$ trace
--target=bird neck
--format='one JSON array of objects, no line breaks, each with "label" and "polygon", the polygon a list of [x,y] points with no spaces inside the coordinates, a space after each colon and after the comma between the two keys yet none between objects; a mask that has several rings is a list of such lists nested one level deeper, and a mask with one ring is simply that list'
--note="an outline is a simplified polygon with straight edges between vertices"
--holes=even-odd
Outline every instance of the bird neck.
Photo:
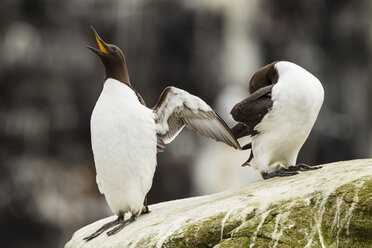
[{"label": "bird neck", "polygon": [[124,63],[116,65],[106,65],[105,63],[105,75],[104,80],[105,82],[108,78],[112,78],[117,80],[130,86],[131,88],[130,78],[129,80],[129,75],[126,64]]}]

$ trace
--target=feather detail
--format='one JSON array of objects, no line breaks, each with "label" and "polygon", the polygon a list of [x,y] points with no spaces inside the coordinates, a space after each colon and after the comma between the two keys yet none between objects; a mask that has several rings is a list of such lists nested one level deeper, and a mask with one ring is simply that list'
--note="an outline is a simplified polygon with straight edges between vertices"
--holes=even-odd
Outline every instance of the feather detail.
[{"label": "feather detail", "polygon": [[153,109],[155,115],[156,129],[159,145],[159,140],[165,144],[170,143],[177,136],[184,126],[193,131],[201,135],[209,137],[217,141],[223,142],[230,146],[240,150],[241,148],[239,144],[232,134],[230,129],[226,124],[211,108],[211,107],[198,97],[194,96],[183,90],[173,87],[167,87],[161,95],[157,104]]}]

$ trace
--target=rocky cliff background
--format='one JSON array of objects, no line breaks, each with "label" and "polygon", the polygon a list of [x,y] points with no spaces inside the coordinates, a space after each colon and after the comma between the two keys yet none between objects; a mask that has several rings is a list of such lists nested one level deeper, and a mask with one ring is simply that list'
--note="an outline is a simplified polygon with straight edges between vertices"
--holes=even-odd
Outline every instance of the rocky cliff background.
[{"label": "rocky cliff background", "polygon": [[[0,5],[0,199],[0,238],[4,247],[61,247],[77,228],[110,214],[103,198],[96,188],[94,165],[90,147],[89,118],[102,86],[103,70],[99,60],[84,47],[95,43],[88,25],[93,25],[105,41],[119,45],[126,54],[132,83],[144,97],[148,105],[153,105],[164,87],[171,84],[204,98],[229,124],[233,124],[228,114],[232,106],[247,95],[249,79],[256,69],[274,60],[289,60],[302,66],[317,76],[323,83],[326,95],[324,105],[314,129],[300,154],[299,161],[314,164],[372,156],[372,124],[371,105],[372,5],[370,1],[333,0],[297,1],[253,0],[213,1],[191,0],[128,0],[124,1],[102,0],[83,1],[35,0],[1,0]],[[223,146],[214,144],[185,130],[158,158],[159,164],[149,196],[150,203],[210,193],[259,179],[254,172],[239,167],[248,155],[234,152]]]}]

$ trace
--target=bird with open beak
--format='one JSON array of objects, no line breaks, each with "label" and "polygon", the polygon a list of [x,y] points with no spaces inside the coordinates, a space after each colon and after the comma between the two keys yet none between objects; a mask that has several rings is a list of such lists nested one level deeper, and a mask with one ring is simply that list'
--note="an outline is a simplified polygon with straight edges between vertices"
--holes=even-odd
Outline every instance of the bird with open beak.
[{"label": "bird with open beak", "polygon": [[[224,121],[213,111],[209,105],[199,98],[175,87],[167,87],[161,95],[156,105],[152,108],[148,108],[140,95],[131,84],[123,52],[117,46],[105,43],[99,36],[96,31],[92,28],[99,49],[87,47],[99,56],[104,66],[104,80],[103,89],[98,99],[91,116],[91,139],[97,176],[96,180],[100,191],[104,195],[111,210],[119,218],[104,225],[93,234],[84,239],[89,241],[108,229],[113,228],[106,233],[112,236],[143,213],[149,212],[145,199],[151,187],[154,174],[157,163],[156,158],[157,153],[165,150],[165,145],[171,142],[185,126],[198,134],[223,142],[236,149],[242,149]],[[125,220],[123,215],[127,212],[131,212],[131,217]]]}]

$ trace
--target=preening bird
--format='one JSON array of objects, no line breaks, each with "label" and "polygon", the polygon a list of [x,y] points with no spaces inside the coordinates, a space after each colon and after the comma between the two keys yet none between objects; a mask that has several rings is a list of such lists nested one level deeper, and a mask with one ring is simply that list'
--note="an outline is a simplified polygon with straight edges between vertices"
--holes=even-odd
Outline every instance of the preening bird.
[{"label": "preening bird", "polygon": [[239,123],[231,129],[236,139],[246,136],[251,136],[252,142],[244,146],[243,149],[251,149],[251,155],[247,161],[243,165],[250,165],[260,171],[264,179],[276,176],[287,176],[297,174],[299,170],[308,170],[320,168],[302,164],[296,165],[297,156],[308,136],[316,120],[324,99],[324,91],[322,85],[318,79],[303,68],[293,63],[284,61],[278,61],[267,65],[259,69],[253,76],[250,81],[249,88],[250,95],[245,99],[235,105],[231,111],[232,117]]},{"label": "preening bird", "polygon": [[[163,151],[166,144],[170,143],[178,134],[184,126],[197,133],[225,143],[237,149],[242,149],[224,121],[201,99],[175,87],[167,87],[162,93],[157,103],[152,109],[148,108],[140,95],[131,85],[124,55],[117,46],[105,43],[99,36],[96,31],[92,28],[99,49],[87,47],[99,56],[104,66],[104,83],[102,91],[92,113],[91,120],[91,141],[97,175],[96,179],[100,192],[104,195],[111,210],[119,218],[104,225],[93,234],[84,239],[91,240],[106,230],[116,226],[106,234],[112,235],[121,230],[124,226],[133,221],[142,213],[149,212],[145,200],[152,185],[153,177],[157,163],[156,158],[157,152]],[[128,211],[131,215],[130,219],[124,220],[124,215]]]}]

